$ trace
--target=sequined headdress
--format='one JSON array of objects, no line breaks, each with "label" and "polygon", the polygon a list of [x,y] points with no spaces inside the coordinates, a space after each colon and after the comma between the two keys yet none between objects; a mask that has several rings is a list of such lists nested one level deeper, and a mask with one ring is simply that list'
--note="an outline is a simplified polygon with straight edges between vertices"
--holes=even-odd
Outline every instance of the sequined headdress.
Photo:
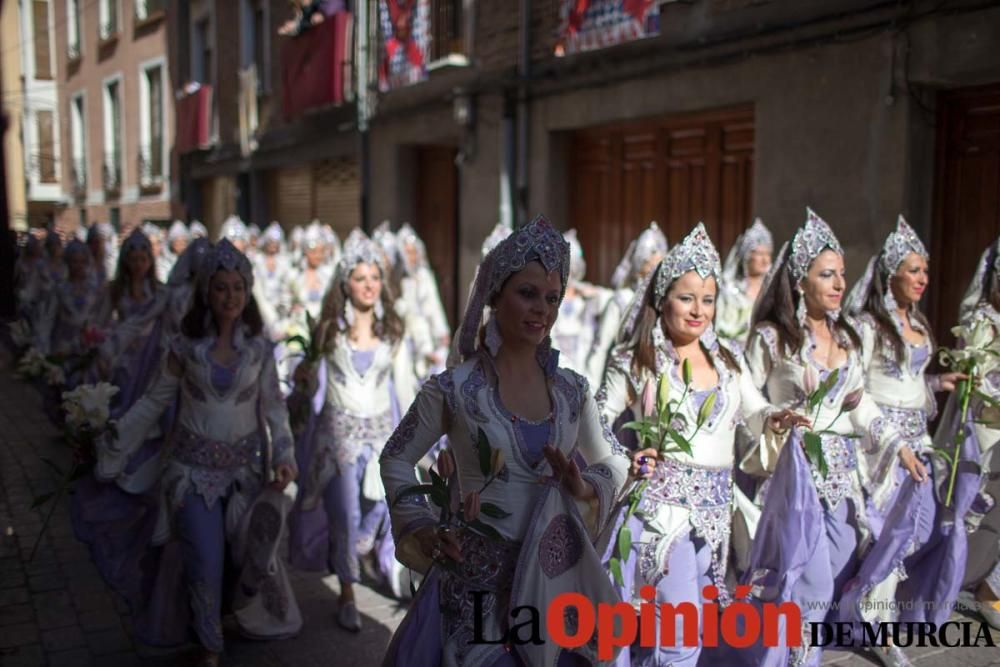
[{"label": "sequined headdress", "polygon": [[190,238],[190,233],[188,228],[184,223],[179,220],[175,220],[168,230],[167,238],[169,242],[179,238]]},{"label": "sequined headdress", "polygon": [[569,276],[570,246],[563,236],[543,217],[539,216],[527,225],[514,231],[491,250],[480,265],[458,336],[458,352],[462,361],[476,354],[479,331],[486,307],[510,276],[522,270],[532,261],[539,261],[547,272],[559,271],[561,280],[560,301],[565,292]]},{"label": "sequined headdress", "polygon": [[203,297],[207,300],[210,282],[213,275],[220,270],[238,271],[245,281],[247,292],[252,290],[254,279],[252,266],[248,258],[241,252],[226,238],[222,238],[206,252],[201,262],[198,273],[199,288]]},{"label": "sequined headdress", "polygon": [[[402,249],[405,250],[407,246],[413,246],[416,250],[418,267],[426,267],[427,263],[426,247],[422,240],[413,228],[408,222],[404,222],[397,234],[397,239]],[[404,253],[403,258],[409,271],[417,267],[408,267],[409,260],[408,256]]]},{"label": "sequined headdress", "polygon": [[713,276],[718,282],[721,278],[721,268],[720,257],[703,224],[699,222],[695,228],[679,243],[668,252],[656,271],[655,297],[658,303],[662,300],[671,284],[679,277],[691,271],[696,272],[703,280]]},{"label": "sequined headdress", "polygon": [[639,287],[625,315],[617,340],[621,342],[630,341],[634,336],[635,328],[647,299],[647,292],[652,288],[654,302],[658,308],[673,282],[686,273],[694,271],[703,279],[714,277],[718,286],[721,276],[721,265],[719,255],[703,224],[699,222],[693,230],[679,243],[673,246],[656,268]]},{"label": "sequined headdress", "polygon": [[143,232],[141,228],[135,228],[124,241],[121,246],[119,256],[123,261],[131,251],[139,249],[152,253],[152,246],[149,237]]},{"label": "sequined headdress", "polygon": [[365,263],[375,264],[385,276],[386,269],[383,250],[380,245],[368,237],[359,229],[355,228],[348,237],[343,246],[343,252],[337,267],[336,277],[341,289],[345,289],[351,273],[358,264]]},{"label": "sequined headdress", "polygon": [[513,230],[511,226],[499,221],[483,242],[481,249],[481,261],[485,260],[486,257],[500,242],[509,237]]},{"label": "sequined headdress", "polygon": [[808,272],[809,267],[813,260],[824,250],[829,249],[843,255],[843,250],[840,244],[829,225],[816,214],[811,208],[807,208],[807,219],[805,223],[796,233],[792,240],[788,264],[789,270],[795,282],[800,281]]},{"label": "sequined headdress", "polygon": [[261,245],[265,245],[270,242],[274,242],[280,245],[284,242],[284,231],[277,221],[272,221],[264,230],[262,234],[259,238],[259,242]]},{"label": "sequined headdress", "polygon": [[960,304],[959,317],[960,322],[966,321],[986,295],[983,292],[988,272],[1000,273],[1000,237],[999,237],[983,251],[976,265],[976,270],[964,294]]},{"label": "sequined headdress", "polygon": [[[879,254],[871,258],[862,277],[851,290],[846,300],[845,308],[847,312],[853,315],[861,313],[868,298],[876,269],[887,277],[895,273],[900,265],[911,252],[929,259],[929,255],[924,245],[902,215],[898,217],[896,230],[888,235]],[[887,279],[885,283],[886,293],[882,295],[887,313],[895,313],[897,307]]]},{"label": "sequined headdress", "polygon": [[236,216],[231,216],[224,221],[220,237],[232,240],[247,240],[249,235],[248,229],[243,222]]},{"label": "sequined headdress", "polygon": [[727,255],[722,273],[724,282],[731,285],[746,275],[746,264],[751,252],[757,248],[762,247],[773,249],[773,237],[770,231],[759,217],[754,220],[753,224],[738,237]]},{"label": "sequined headdress", "polygon": [[611,288],[620,289],[638,281],[637,276],[650,258],[657,254],[664,256],[668,250],[667,238],[660,229],[658,225],[654,220],[636,239],[631,242],[611,278]]},{"label": "sequined headdress", "polygon": [[572,282],[582,282],[586,274],[586,264],[582,247],[577,237],[577,233],[576,229],[570,229],[564,235],[565,240],[569,243],[570,249],[570,258],[569,277]]}]

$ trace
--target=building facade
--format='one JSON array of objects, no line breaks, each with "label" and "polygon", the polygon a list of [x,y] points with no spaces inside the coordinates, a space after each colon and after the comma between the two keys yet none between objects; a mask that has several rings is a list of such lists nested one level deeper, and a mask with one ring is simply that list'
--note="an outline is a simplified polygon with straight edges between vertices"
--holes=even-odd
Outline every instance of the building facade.
[{"label": "building facade", "polygon": [[20,0],[5,3],[0,28],[4,49],[3,58],[4,78],[8,83],[3,92],[3,106],[11,124],[6,137],[7,183],[11,224],[14,229],[23,230],[31,226],[45,226],[54,222],[56,210],[61,201],[59,117],[54,45],[52,39],[53,17],[51,0]]},{"label": "building facade", "polygon": [[856,278],[902,212],[932,250],[933,278],[927,309],[943,334],[956,318],[958,297],[972,274],[974,257],[1000,233],[1000,30],[1000,6],[975,1],[880,3],[857,0],[778,2],[764,0],[624,1],[620,0],[522,0],[518,2],[452,2],[419,0],[431,25],[412,23],[411,40],[430,35],[421,76],[384,81],[371,126],[371,219],[412,220],[438,247],[436,268],[458,305],[473,273],[482,239],[508,209],[519,222],[542,212],[563,228],[578,228],[586,255],[589,280],[605,283],[630,239],[653,219],[661,223],[672,243],[701,219],[723,252],[756,215],[764,218],[781,244],[804,219],[807,204],[832,224],[845,246],[850,279]]},{"label": "building facade", "polygon": [[178,77],[174,84],[178,99],[178,152],[183,173],[182,198],[188,219],[201,219],[213,234],[231,214],[263,227],[274,219],[289,228],[317,219],[332,226],[342,236],[361,223],[359,145],[354,85],[354,13],[341,2],[323,23],[294,36],[279,35],[279,28],[292,17],[288,3],[280,0],[195,0],[170,5],[171,59]]},{"label": "building facade", "polygon": [[57,225],[69,230],[99,222],[109,222],[122,231],[146,222],[167,224],[181,209],[175,200],[177,168],[172,149],[174,121],[173,87],[167,48],[166,0],[51,0],[58,81],[59,136],[63,154],[60,164],[62,199],[57,215]]}]

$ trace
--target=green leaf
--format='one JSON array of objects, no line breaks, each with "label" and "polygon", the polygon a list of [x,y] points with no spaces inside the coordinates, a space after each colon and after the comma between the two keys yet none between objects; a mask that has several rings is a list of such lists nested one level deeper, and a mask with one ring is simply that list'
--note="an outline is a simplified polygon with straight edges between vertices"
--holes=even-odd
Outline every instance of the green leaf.
[{"label": "green leaf", "polygon": [[711,413],[717,398],[717,392],[713,391],[705,400],[700,407],[697,419],[697,426],[700,428],[707,420]]},{"label": "green leaf", "polygon": [[501,508],[494,504],[486,502],[481,502],[480,509],[481,513],[491,518],[499,519],[503,519],[511,516],[511,513],[505,511]]},{"label": "green leaf", "polygon": [[445,490],[448,488],[448,484],[446,480],[439,475],[433,468],[430,468],[429,471],[433,486],[440,489]]},{"label": "green leaf", "polygon": [[481,473],[486,479],[490,476],[492,469],[492,449],[485,433],[480,426],[477,436],[477,446]]},{"label": "green leaf", "polygon": [[308,344],[305,338],[301,335],[295,335],[284,338],[285,345],[298,344],[303,351],[307,349]]},{"label": "green leaf", "polygon": [[689,455],[692,455],[692,445],[686,438],[673,428],[668,428],[668,436],[676,443],[680,450]]},{"label": "green leaf", "polygon": [[40,457],[42,461],[55,471],[60,477],[64,477],[65,475],[64,471],[52,460],[46,457]]},{"label": "green leaf", "polygon": [[948,464],[951,465],[953,461],[952,453],[942,448],[932,448],[931,453],[933,455],[939,456],[947,461]]},{"label": "green leaf", "polygon": [[623,560],[627,559],[631,549],[632,541],[631,531],[627,525],[623,525],[619,531],[617,541],[618,556]]},{"label": "green leaf", "polygon": [[619,559],[615,557],[609,558],[608,566],[616,585],[620,587],[624,586],[624,582],[621,567],[621,563]]},{"label": "green leaf", "polygon": [[423,484],[406,487],[402,490],[393,501],[392,505],[394,506],[402,499],[408,496],[415,495],[424,495],[432,493],[435,487],[430,484]]},{"label": "green leaf", "polygon": [[439,508],[445,509],[450,507],[450,496],[448,491],[446,488],[436,487],[432,487],[430,494],[431,501]]},{"label": "green leaf", "polygon": [[30,509],[35,509],[43,505],[55,496],[55,493],[44,493],[34,498]]},{"label": "green leaf", "polygon": [[812,432],[807,432],[804,437],[806,446],[805,448],[807,456],[810,460],[818,469],[821,475],[825,478],[828,471],[827,463],[823,454],[822,443],[822,439],[819,434]]},{"label": "green leaf", "polygon": [[477,519],[468,523],[469,527],[480,534],[487,537],[500,541],[504,540],[503,536],[495,529],[491,526]]},{"label": "green leaf", "polygon": [[977,389],[972,393],[977,397],[991,407],[1000,408],[1000,400],[995,399],[981,391],[982,390]]}]

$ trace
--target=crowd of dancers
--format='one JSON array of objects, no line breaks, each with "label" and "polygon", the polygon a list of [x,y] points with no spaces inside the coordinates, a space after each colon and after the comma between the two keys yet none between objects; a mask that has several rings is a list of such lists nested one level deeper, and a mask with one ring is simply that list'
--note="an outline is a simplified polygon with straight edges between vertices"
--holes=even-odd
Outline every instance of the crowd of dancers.
[{"label": "crowd of dancers", "polygon": [[[166,647],[196,638],[203,664],[217,664],[223,649],[223,619],[231,616],[242,634],[263,640],[293,636],[303,625],[286,567],[334,573],[341,583],[335,621],[351,631],[362,627],[353,586],[368,576],[401,598],[420,585],[383,661],[388,665],[573,665],[599,662],[591,643],[570,651],[551,642],[475,643],[472,636],[508,637],[511,610],[525,605],[543,610],[559,593],[582,593],[593,602],[702,603],[708,585],[726,606],[742,583],[755,603],[793,601],[801,607],[803,641],[740,649],[698,645],[628,646],[616,655],[618,665],[820,664],[822,648],[809,646],[809,622],[945,621],[962,594],[998,629],[1000,524],[993,453],[1000,428],[1000,238],[985,250],[957,315],[971,350],[985,349],[975,375],[929,372],[938,351],[919,303],[929,281],[929,253],[902,217],[852,289],[845,282],[844,252],[831,228],[810,209],[805,222],[777,252],[770,231],[757,219],[740,237],[724,262],[701,224],[671,246],[654,222],[631,243],[607,287],[584,282],[583,254],[574,232],[560,233],[542,218],[515,230],[499,224],[486,240],[463,317],[452,334],[422,242],[409,225],[352,231],[343,241],[317,221],[286,236],[276,222],[261,232],[232,217],[212,244],[199,224],[136,229],[118,245],[109,226],[94,225],[83,240],[30,237],[16,266],[23,329],[38,352],[62,360],[64,388],[104,380],[119,388],[112,407],[115,427],[97,441],[93,473],[75,483],[73,523],[106,580],[132,607],[136,637]],[[653,445],[636,420],[654,423],[667,413],[670,446]],[[937,396],[968,382],[975,388],[964,402],[951,395],[939,417]],[[883,664],[909,664],[897,645],[873,649]],[[949,460],[931,453],[959,441]]]}]

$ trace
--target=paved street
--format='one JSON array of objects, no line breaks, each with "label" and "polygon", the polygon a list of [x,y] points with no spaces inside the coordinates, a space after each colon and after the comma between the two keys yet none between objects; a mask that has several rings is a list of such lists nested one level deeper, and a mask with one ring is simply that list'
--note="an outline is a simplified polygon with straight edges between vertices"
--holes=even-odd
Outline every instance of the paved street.
[{"label": "paved street", "polygon": [[[0,350],[0,571],[0,667],[164,666],[186,664],[185,652],[166,652],[137,645],[130,637],[130,620],[126,607],[103,584],[84,546],[73,538],[66,499],[57,507],[34,559],[28,559],[43,522],[42,512],[30,509],[32,498],[53,486],[53,475],[41,457],[46,456],[64,465],[69,451],[58,443],[57,434],[42,413],[40,398],[34,389],[13,380],[6,350]],[[295,639],[268,643],[250,642],[229,632],[224,666],[258,667],[363,666],[377,664],[393,630],[405,611],[393,600],[367,588],[359,588],[359,606],[364,615],[364,630],[356,636],[339,629],[333,619],[337,589],[334,578],[296,574],[293,579],[306,626]],[[919,666],[1000,665],[1000,649],[976,648],[957,649],[927,648],[907,651]],[[823,663],[841,665],[873,664],[865,657],[848,653],[830,653]],[[1000,644],[1000,632],[993,635]]]}]

